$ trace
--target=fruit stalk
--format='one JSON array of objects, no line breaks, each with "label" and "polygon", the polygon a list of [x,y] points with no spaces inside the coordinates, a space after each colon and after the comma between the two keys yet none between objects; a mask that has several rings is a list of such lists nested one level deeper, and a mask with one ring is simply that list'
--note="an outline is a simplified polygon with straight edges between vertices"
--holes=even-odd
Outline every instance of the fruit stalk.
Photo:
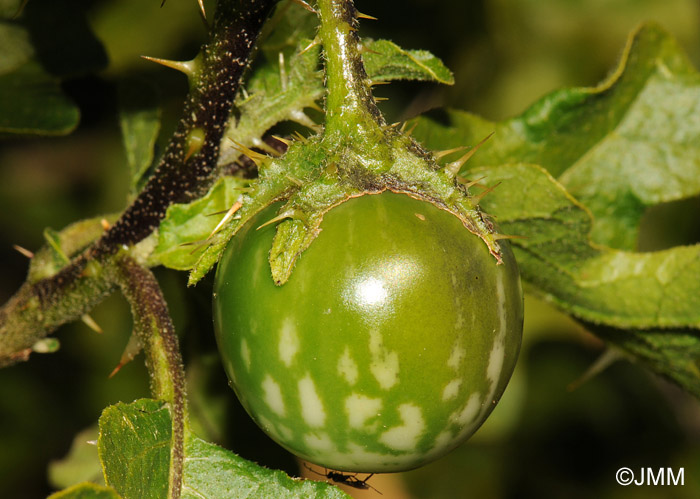
[{"label": "fruit stalk", "polygon": [[326,135],[337,135],[348,137],[371,134],[376,135],[378,130],[385,122],[371,93],[371,83],[366,73],[361,55],[361,42],[357,33],[358,25],[356,17],[357,13],[351,0],[319,0],[318,4],[321,21],[319,35],[324,48],[326,64],[326,84],[328,93],[326,103]]},{"label": "fruit stalk", "polygon": [[169,499],[179,499],[183,476],[184,460],[184,440],[186,419],[185,384],[185,375],[175,330],[168,312],[168,308],[157,281],[152,272],[127,256],[121,256],[116,263],[116,279],[119,283],[120,288],[130,305],[134,319],[134,331],[145,351],[148,370],[151,376],[151,390],[154,398],[169,402],[172,419],[171,461],[169,483]]}]

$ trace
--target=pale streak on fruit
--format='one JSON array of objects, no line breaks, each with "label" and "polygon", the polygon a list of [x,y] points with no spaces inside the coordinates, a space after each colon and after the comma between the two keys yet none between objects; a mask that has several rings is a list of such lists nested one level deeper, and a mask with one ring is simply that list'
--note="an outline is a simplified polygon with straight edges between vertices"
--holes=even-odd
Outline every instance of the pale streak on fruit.
[{"label": "pale streak on fruit", "polygon": [[250,351],[245,337],[241,342],[240,353],[241,353],[241,357],[245,366],[247,371],[250,371],[251,363]]},{"label": "pale streak on fruit", "polygon": [[359,374],[358,367],[353,359],[348,346],[346,346],[344,351],[338,361],[337,371],[340,376],[352,386],[357,382]]},{"label": "pale streak on fruit", "polygon": [[392,455],[368,451],[362,446],[352,442],[351,441],[348,445],[349,452],[343,455],[348,461],[360,464],[370,463],[377,467],[383,467],[387,465],[387,463],[394,464],[398,464],[404,461],[403,457]]},{"label": "pale streak on fruit", "polygon": [[497,289],[500,324],[500,329],[494,340],[494,344],[490,353],[487,371],[487,377],[491,384],[491,392],[489,395],[489,400],[493,397],[501,373],[503,369],[503,365],[505,358],[505,340],[507,329],[506,316],[507,318],[506,299],[503,281],[499,278],[497,281]]},{"label": "pale streak on fruit", "polygon": [[292,439],[294,435],[292,430],[288,427],[282,424],[279,424],[275,426],[277,427],[278,432],[283,438],[287,440],[291,440]]},{"label": "pale streak on fruit", "polygon": [[381,399],[368,397],[357,393],[354,393],[345,399],[345,410],[348,417],[348,423],[351,428],[372,432],[376,430],[377,426],[377,422],[369,426],[366,423],[370,418],[378,416],[383,404]]},{"label": "pale streak on fruit", "polygon": [[396,450],[407,451],[415,450],[419,439],[426,427],[420,407],[411,404],[401,404],[398,409],[403,425],[392,428],[381,434],[379,438],[380,442],[389,447]]},{"label": "pale streak on fruit", "polygon": [[447,384],[443,390],[442,395],[442,400],[446,401],[450,400],[454,398],[458,395],[462,380],[459,378],[452,380]]},{"label": "pale streak on fruit", "polygon": [[295,326],[292,320],[288,319],[285,319],[280,330],[280,336],[278,348],[279,350],[279,359],[288,367],[290,367],[294,358],[299,350],[299,340]]},{"label": "pale streak on fruit", "polygon": [[317,392],[313,379],[308,375],[298,382],[299,398],[301,404],[302,416],[307,425],[311,427],[320,427],[325,424],[326,414],[321,400]]},{"label": "pale streak on fruit", "polygon": [[271,410],[280,416],[285,416],[286,411],[283,398],[282,397],[281,389],[278,383],[268,374],[262,382],[262,386],[264,393],[264,400]]},{"label": "pale streak on fruit", "polygon": [[454,412],[450,416],[450,422],[451,422],[464,428],[467,425],[473,422],[478,414],[481,407],[481,398],[479,393],[476,392],[471,394],[467,402],[462,409]]},{"label": "pale streak on fruit", "polygon": [[309,433],[309,434],[304,435],[304,442],[306,446],[317,451],[320,451],[328,453],[335,453],[336,451],[335,447],[332,441],[328,435],[324,433],[318,434]]},{"label": "pale streak on fruit", "polygon": [[460,337],[458,338],[453,345],[452,350],[450,356],[447,361],[447,365],[453,369],[458,370],[462,362],[466,355],[466,349],[462,346]]},{"label": "pale streak on fruit", "polygon": [[398,383],[399,371],[399,362],[398,353],[390,351],[384,347],[381,332],[377,329],[372,329],[369,333],[369,349],[371,357],[370,370],[382,389],[388,390]]}]

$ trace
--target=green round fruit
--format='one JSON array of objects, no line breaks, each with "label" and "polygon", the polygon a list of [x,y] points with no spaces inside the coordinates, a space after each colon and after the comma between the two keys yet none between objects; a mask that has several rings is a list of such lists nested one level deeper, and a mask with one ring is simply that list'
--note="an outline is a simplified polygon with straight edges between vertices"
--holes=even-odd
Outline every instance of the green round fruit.
[{"label": "green round fruit", "polygon": [[218,266],[214,294],[214,315],[218,345],[233,388],[253,420],[278,443],[300,457],[327,468],[359,472],[394,472],[418,467],[445,454],[467,439],[486,419],[503,392],[512,373],[521,342],[523,305],[517,265],[507,245],[503,247],[503,264],[498,265],[480,238],[468,231],[457,217],[430,204],[401,194],[387,193],[352,198],[326,213],[319,236],[299,258],[289,280],[282,287],[273,284],[268,259],[275,228],[272,224],[255,230],[275,215],[268,209],[241,230],[229,244]]}]

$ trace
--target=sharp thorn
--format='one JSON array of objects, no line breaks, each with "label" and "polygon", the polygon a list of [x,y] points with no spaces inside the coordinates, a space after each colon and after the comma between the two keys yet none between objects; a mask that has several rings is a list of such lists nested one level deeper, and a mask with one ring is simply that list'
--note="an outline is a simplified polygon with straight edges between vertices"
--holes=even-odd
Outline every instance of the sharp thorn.
[{"label": "sharp thorn", "polygon": [[243,206],[240,201],[236,201],[226,213],[224,217],[223,217],[212,231],[205,242],[209,241],[224,224]]},{"label": "sharp thorn", "polygon": [[305,48],[301,50],[299,54],[301,55],[305,53],[314,47],[320,44],[320,40],[319,37],[315,37],[310,44],[305,47]]},{"label": "sharp thorn", "polygon": [[305,143],[307,142],[307,138],[302,135],[297,131],[293,131],[295,132],[292,134],[295,138],[303,143]]},{"label": "sharp thorn", "polygon": [[291,211],[286,211],[282,213],[273,218],[266,222],[256,228],[256,230],[259,230],[267,226],[287,218],[291,218],[293,216],[293,212]]},{"label": "sharp thorn", "polygon": [[480,203],[483,198],[490,193],[497,187],[502,183],[498,182],[491,187],[476,195],[473,195],[471,198],[475,200],[477,204]]},{"label": "sharp thorn", "polygon": [[567,390],[571,391],[575,390],[602,372],[617,361],[625,358],[624,354],[618,350],[611,347],[608,347],[589,367],[582,375],[567,386]]},{"label": "sharp thorn", "polygon": [[459,159],[453,162],[449,163],[445,166],[445,170],[451,177],[455,177],[458,173],[463,165],[491,138],[495,132],[492,132],[488,135]]},{"label": "sharp thorn", "polygon": [[379,102],[383,101],[387,101],[390,99],[387,97],[378,97],[376,96],[374,97],[375,101]]},{"label": "sharp thorn", "polygon": [[418,124],[418,123],[416,120],[410,127],[410,128],[403,130],[404,134],[408,136],[411,136],[413,132],[416,128]]},{"label": "sharp thorn", "polygon": [[371,49],[361,44],[359,50],[361,54],[371,53],[370,54],[382,55],[381,53]]},{"label": "sharp thorn", "polygon": [[[457,176],[457,180],[461,183],[468,189],[474,186],[478,186],[483,185],[479,183],[487,177],[483,176],[475,180],[469,181],[461,176]],[[482,187],[485,189],[488,187],[484,186]]]},{"label": "sharp thorn", "polygon": [[141,57],[146,60],[162,65],[169,68],[177,70],[183,73],[189,77],[195,73],[195,66],[196,64],[194,60],[186,61],[175,61],[147,56],[142,55]]},{"label": "sharp thorn", "polygon": [[282,154],[279,151],[259,138],[256,137],[252,139],[252,145],[257,148],[263,150],[269,154],[273,156],[278,157]]},{"label": "sharp thorn", "polygon": [[459,146],[461,147],[457,147],[450,149],[444,150],[436,152],[433,153],[436,160],[439,160],[448,155],[452,154],[452,153],[461,151],[467,148],[469,146]]},{"label": "sharp thorn", "polygon": [[205,21],[207,21],[207,18],[205,9],[204,5],[203,0],[198,0],[198,2],[202,16]]},{"label": "sharp thorn", "polygon": [[289,119],[304,126],[313,130],[317,128],[318,125],[301,110],[297,109],[289,112]]},{"label": "sharp thorn", "polygon": [[244,145],[232,139],[230,139],[234,145],[235,150],[236,149],[255,163],[258,168],[260,168],[263,161],[269,157],[265,155],[252,150]]},{"label": "sharp thorn", "polygon": [[312,13],[317,14],[317,11],[312,8],[306,1],[302,0],[292,0],[292,2],[297,4],[304,8],[306,10]]},{"label": "sharp thorn", "polygon": [[323,109],[314,101],[311,102],[311,103],[305,106],[306,107],[314,110],[319,112],[323,112]]},{"label": "sharp thorn", "polygon": [[110,229],[110,223],[104,218],[103,217],[100,221],[101,227],[106,231]]},{"label": "sharp thorn", "polygon": [[376,20],[374,21],[378,20],[378,18],[371,16],[367,14],[362,13],[358,11],[356,15],[357,18],[359,19]]},{"label": "sharp thorn", "polygon": [[31,259],[34,257],[34,253],[31,251],[18,245],[13,245],[13,248],[21,254],[29,259]]},{"label": "sharp thorn", "polygon": [[370,87],[385,85],[388,85],[392,82],[388,81],[381,81],[377,80],[379,81],[372,81],[369,83]]},{"label": "sharp thorn", "polygon": [[528,237],[527,236],[515,235],[497,234],[493,234],[493,236],[494,240],[498,241],[499,240],[522,239],[528,239]]},{"label": "sharp thorn", "polygon": [[132,333],[126,346],[121,356],[120,360],[118,364],[109,375],[108,378],[111,378],[115,375],[121,370],[123,366],[130,362],[141,350],[141,344],[139,340],[137,335]]},{"label": "sharp thorn", "polygon": [[98,333],[101,334],[103,333],[103,330],[89,314],[85,314],[81,316],[81,318],[82,322],[86,324],[89,328]]},{"label": "sharp thorn", "polygon": [[286,145],[288,148],[292,143],[293,141],[283,138],[280,137],[276,135],[271,135],[274,139],[279,141]]}]

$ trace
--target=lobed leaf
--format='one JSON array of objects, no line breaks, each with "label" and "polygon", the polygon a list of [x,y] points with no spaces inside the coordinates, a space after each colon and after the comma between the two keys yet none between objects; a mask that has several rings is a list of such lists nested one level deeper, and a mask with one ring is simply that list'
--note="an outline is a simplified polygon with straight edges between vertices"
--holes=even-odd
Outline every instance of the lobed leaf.
[{"label": "lobed leaf", "polygon": [[206,195],[189,204],[175,204],[168,209],[166,217],[160,226],[158,234],[158,244],[151,258],[161,264],[173,269],[186,270],[192,267],[198,260],[207,241],[226,213],[236,201],[248,181],[235,177],[228,176],[220,178]]},{"label": "lobed leaf", "polygon": [[557,91],[542,98],[520,116],[496,123],[459,111],[418,119],[414,135],[430,149],[444,149],[476,143],[495,130],[495,135],[477,152],[466,166],[495,165],[518,161],[542,165],[594,214],[592,237],[597,243],[628,250],[635,247],[640,218],[648,206],[700,195],[700,77],[672,37],[652,23],[641,26],[631,37],[618,68],[606,81],[593,88],[576,88]]},{"label": "lobed leaf", "polygon": [[141,499],[166,497],[169,485],[170,454],[171,444],[171,420],[169,410],[165,404],[156,400],[142,399],[129,404],[120,403],[105,409],[99,421],[100,435],[98,441],[98,449],[103,468],[106,483],[124,497]]},{"label": "lobed leaf", "polygon": [[0,74],[0,134],[43,135],[62,135],[70,133],[78,124],[80,114],[78,109],[69,98],[64,95],[61,89],[59,80],[46,72],[35,61],[30,61],[8,73]]},{"label": "lobed leaf", "polygon": [[210,498],[242,498],[253,497],[263,499],[349,498],[346,494],[328,483],[290,478],[282,471],[263,468],[222,448],[192,436],[186,444],[185,474],[182,497],[195,499]]},{"label": "lobed leaf", "polygon": [[160,121],[161,117],[160,108],[156,106],[157,98],[155,87],[145,81],[132,79],[128,81],[121,82],[119,86],[120,107],[119,114],[119,121],[123,138],[129,170],[131,193],[136,194],[142,186],[145,174],[153,162],[155,152],[154,148],[160,128]]},{"label": "lobed leaf", "polygon": [[523,279],[536,293],[587,324],[597,334],[628,352],[660,373],[673,379],[694,394],[700,395],[700,280],[700,245],[678,247],[668,250],[649,253],[637,253],[613,249],[592,244],[588,237],[592,222],[590,212],[570,195],[547,171],[537,165],[517,164],[477,168],[471,171],[476,177],[486,177],[486,185],[502,184],[482,200],[482,208],[496,218],[503,233],[524,236],[511,242]]},{"label": "lobed leaf", "polygon": [[50,484],[57,488],[66,488],[82,482],[91,482],[104,485],[104,481],[96,443],[99,434],[96,424],[76,434],[68,454],[62,459],[53,461],[49,464],[48,475]]},{"label": "lobed leaf", "polygon": [[48,499],[120,499],[122,498],[113,488],[86,482],[87,483],[82,483],[50,495]]},{"label": "lobed leaf", "polygon": [[[222,141],[219,164],[225,165],[235,161],[240,154],[235,142],[251,147],[264,147],[260,139],[273,126],[284,121],[292,121],[312,129],[316,125],[304,112],[304,108],[318,108],[317,102],[325,96],[322,72],[320,68],[320,46],[311,46],[317,30],[318,20],[314,15],[293,2],[282,2],[269,26],[275,29],[261,44],[262,60],[250,77],[245,92],[240,95],[235,104],[240,114],[230,122],[226,135],[227,140]],[[367,50],[363,58],[369,78],[373,81],[416,80],[450,84],[454,81],[451,73],[440,60],[428,52],[420,50],[404,50],[389,40],[367,40],[365,44]]]},{"label": "lobed leaf", "polygon": [[[167,491],[170,453],[171,421],[167,405],[154,400],[144,399],[128,404],[121,403],[106,409],[100,419],[100,431],[99,448],[107,483],[113,487],[125,498],[165,497]],[[182,491],[182,498],[210,499],[247,497],[266,498],[344,498],[349,496],[327,483],[296,479],[291,478],[279,470],[269,470],[261,467],[213,444],[204,441],[190,434],[186,437],[184,473]]]},{"label": "lobed leaf", "polygon": [[452,73],[440,60],[429,52],[422,50],[405,50],[389,40],[365,40],[364,45],[367,50],[363,55],[363,60],[367,73],[373,81],[411,80],[426,81],[450,85],[454,84],[454,78]]}]

